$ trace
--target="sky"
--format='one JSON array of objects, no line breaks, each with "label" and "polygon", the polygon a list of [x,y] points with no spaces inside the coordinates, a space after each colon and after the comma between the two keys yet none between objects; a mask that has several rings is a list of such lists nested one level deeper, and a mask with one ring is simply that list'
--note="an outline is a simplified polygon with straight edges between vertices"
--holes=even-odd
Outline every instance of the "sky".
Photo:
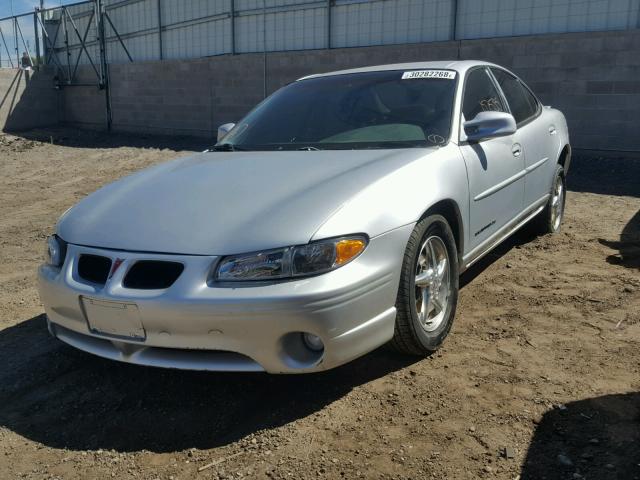
[{"label": "sky", "polygon": [[[31,12],[35,9],[33,8],[40,5],[40,0],[0,0],[0,18],[2,18],[16,14]],[[80,0],[44,0],[45,7],[51,7],[63,4],[75,3]]]}]

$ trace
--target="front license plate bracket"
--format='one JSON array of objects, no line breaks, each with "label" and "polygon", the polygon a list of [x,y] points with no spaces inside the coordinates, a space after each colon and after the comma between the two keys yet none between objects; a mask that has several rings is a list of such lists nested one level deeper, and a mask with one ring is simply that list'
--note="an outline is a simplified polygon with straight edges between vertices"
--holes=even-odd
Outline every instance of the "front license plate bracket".
[{"label": "front license plate bracket", "polygon": [[129,302],[121,302],[102,300],[81,296],[80,299],[81,304],[89,330],[95,334],[117,338],[130,340],[145,341],[146,335],[140,316],[138,307],[135,303]]}]

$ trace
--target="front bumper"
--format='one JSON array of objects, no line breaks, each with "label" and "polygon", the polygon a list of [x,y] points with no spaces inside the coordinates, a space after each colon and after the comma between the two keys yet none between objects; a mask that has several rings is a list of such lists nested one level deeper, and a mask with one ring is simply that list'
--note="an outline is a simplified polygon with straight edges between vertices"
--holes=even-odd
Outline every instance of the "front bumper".
[{"label": "front bumper", "polygon": [[[357,259],[345,266],[327,274],[280,282],[241,284],[218,284],[208,279],[217,257],[151,254],[97,249],[69,244],[64,264],[60,269],[45,265],[39,268],[39,291],[48,319],[49,330],[57,338],[81,350],[115,360],[144,365],[195,370],[230,371],[266,371],[272,373],[300,373],[330,369],[365,354],[391,339],[394,329],[396,296],[404,250],[413,225],[408,225],[371,239],[367,248]],[[102,334],[91,329],[82,298],[136,304],[145,337],[140,339]],[[137,261],[148,259],[178,261],[185,265],[184,271],[171,287],[161,290],[142,290],[125,288],[121,282],[129,267]],[[78,275],[77,262],[80,254],[102,255],[123,260],[122,265],[103,287],[82,280]],[[301,331],[319,336],[324,344],[323,352],[313,352],[304,346]]]}]

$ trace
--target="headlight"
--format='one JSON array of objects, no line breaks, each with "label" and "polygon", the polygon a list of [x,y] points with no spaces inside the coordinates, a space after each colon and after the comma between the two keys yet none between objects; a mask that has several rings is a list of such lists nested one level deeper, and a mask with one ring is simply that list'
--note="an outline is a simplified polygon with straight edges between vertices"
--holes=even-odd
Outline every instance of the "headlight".
[{"label": "headlight", "polygon": [[66,253],[66,243],[56,235],[54,235],[47,238],[47,248],[45,254],[47,263],[53,266],[60,267],[64,262],[65,257]]},{"label": "headlight", "polygon": [[242,281],[279,279],[286,278],[319,274],[334,270],[356,258],[365,248],[367,244],[367,239],[363,234],[319,241],[304,245],[234,256],[225,257],[218,265],[215,276],[216,280],[225,281]]}]

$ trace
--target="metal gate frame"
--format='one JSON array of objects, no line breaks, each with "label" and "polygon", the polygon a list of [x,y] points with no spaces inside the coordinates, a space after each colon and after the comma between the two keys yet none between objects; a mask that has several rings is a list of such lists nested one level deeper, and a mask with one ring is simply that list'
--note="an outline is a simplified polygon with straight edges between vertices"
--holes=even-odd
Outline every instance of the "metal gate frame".
[{"label": "metal gate frame", "polygon": [[[102,0],[86,0],[76,3],[48,8],[36,8],[35,17],[40,28],[45,48],[45,52],[49,52],[45,59],[44,65],[54,63],[62,71],[66,71],[66,76],[59,86],[87,86],[87,84],[74,82],[83,52],[96,75],[97,85],[101,88],[105,88],[107,81],[106,70],[103,65],[108,64],[106,43],[108,39],[106,33],[105,25],[109,25],[117,40],[124,50],[130,62],[134,61],[122,38],[110,17]],[[82,34],[69,10],[70,7],[92,4],[86,28]],[[46,29],[44,23],[44,14],[49,11],[61,11],[61,20],[58,24],[52,39]],[[93,58],[86,46],[94,41],[86,39],[94,21],[97,35],[95,39],[99,46],[99,58]],[[65,68],[57,55],[60,48],[55,46],[61,29],[64,36],[64,47],[67,59]],[[79,42],[74,44],[72,48],[79,48],[75,62],[71,61],[70,41],[69,37],[73,33]]]},{"label": "metal gate frame", "polygon": [[[12,24],[14,43],[12,50],[15,50],[15,58],[18,65],[14,65],[13,60],[13,55],[10,53],[8,44],[5,37],[4,32],[0,26],[0,41],[3,45],[12,68],[19,67],[21,62],[19,51],[19,46],[18,39],[20,39],[22,46],[29,56],[30,59],[33,58],[28,44],[25,40],[22,30],[18,21],[19,18],[35,15],[31,13],[24,13],[26,14],[21,14],[3,18],[0,21],[11,20]],[[36,50],[39,59],[39,42],[36,41]],[[35,25],[35,18],[34,21],[34,31],[36,30]]]},{"label": "metal gate frame", "polygon": [[[21,59],[19,53],[19,44],[23,47],[30,59],[31,67],[37,70],[43,65],[51,65],[57,69],[55,88],[61,89],[71,87],[96,87],[105,92],[105,110],[107,130],[111,130],[112,117],[111,112],[111,101],[109,87],[109,65],[107,57],[107,25],[111,30],[130,62],[134,60],[108,13],[107,9],[102,0],[86,0],[56,7],[44,8],[44,1],[40,0],[40,7],[36,7],[33,13],[26,13],[3,18],[0,21],[11,20],[13,31],[14,44],[11,49],[15,51],[16,65],[3,31],[0,26],[0,51],[3,46],[12,68],[21,68]],[[32,56],[18,19],[33,16],[35,47],[35,57]],[[76,76],[83,52],[95,74],[95,82],[77,82]],[[80,5],[92,5],[87,10],[89,17],[85,30],[81,32],[69,8]],[[60,11],[60,19],[51,38],[45,26],[45,13]],[[98,44],[99,54],[92,57],[87,47],[89,43]],[[89,32],[94,24],[96,28],[96,39],[88,39]],[[56,45],[60,34],[64,35],[64,45],[62,49]],[[62,62],[58,54],[61,49],[66,53],[66,62]],[[78,48],[77,56],[72,60],[71,48]],[[70,44],[70,36],[74,36],[79,43]],[[44,55],[41,55],[41,41]],[[34,66],[32,59],[36,59]]]}]

